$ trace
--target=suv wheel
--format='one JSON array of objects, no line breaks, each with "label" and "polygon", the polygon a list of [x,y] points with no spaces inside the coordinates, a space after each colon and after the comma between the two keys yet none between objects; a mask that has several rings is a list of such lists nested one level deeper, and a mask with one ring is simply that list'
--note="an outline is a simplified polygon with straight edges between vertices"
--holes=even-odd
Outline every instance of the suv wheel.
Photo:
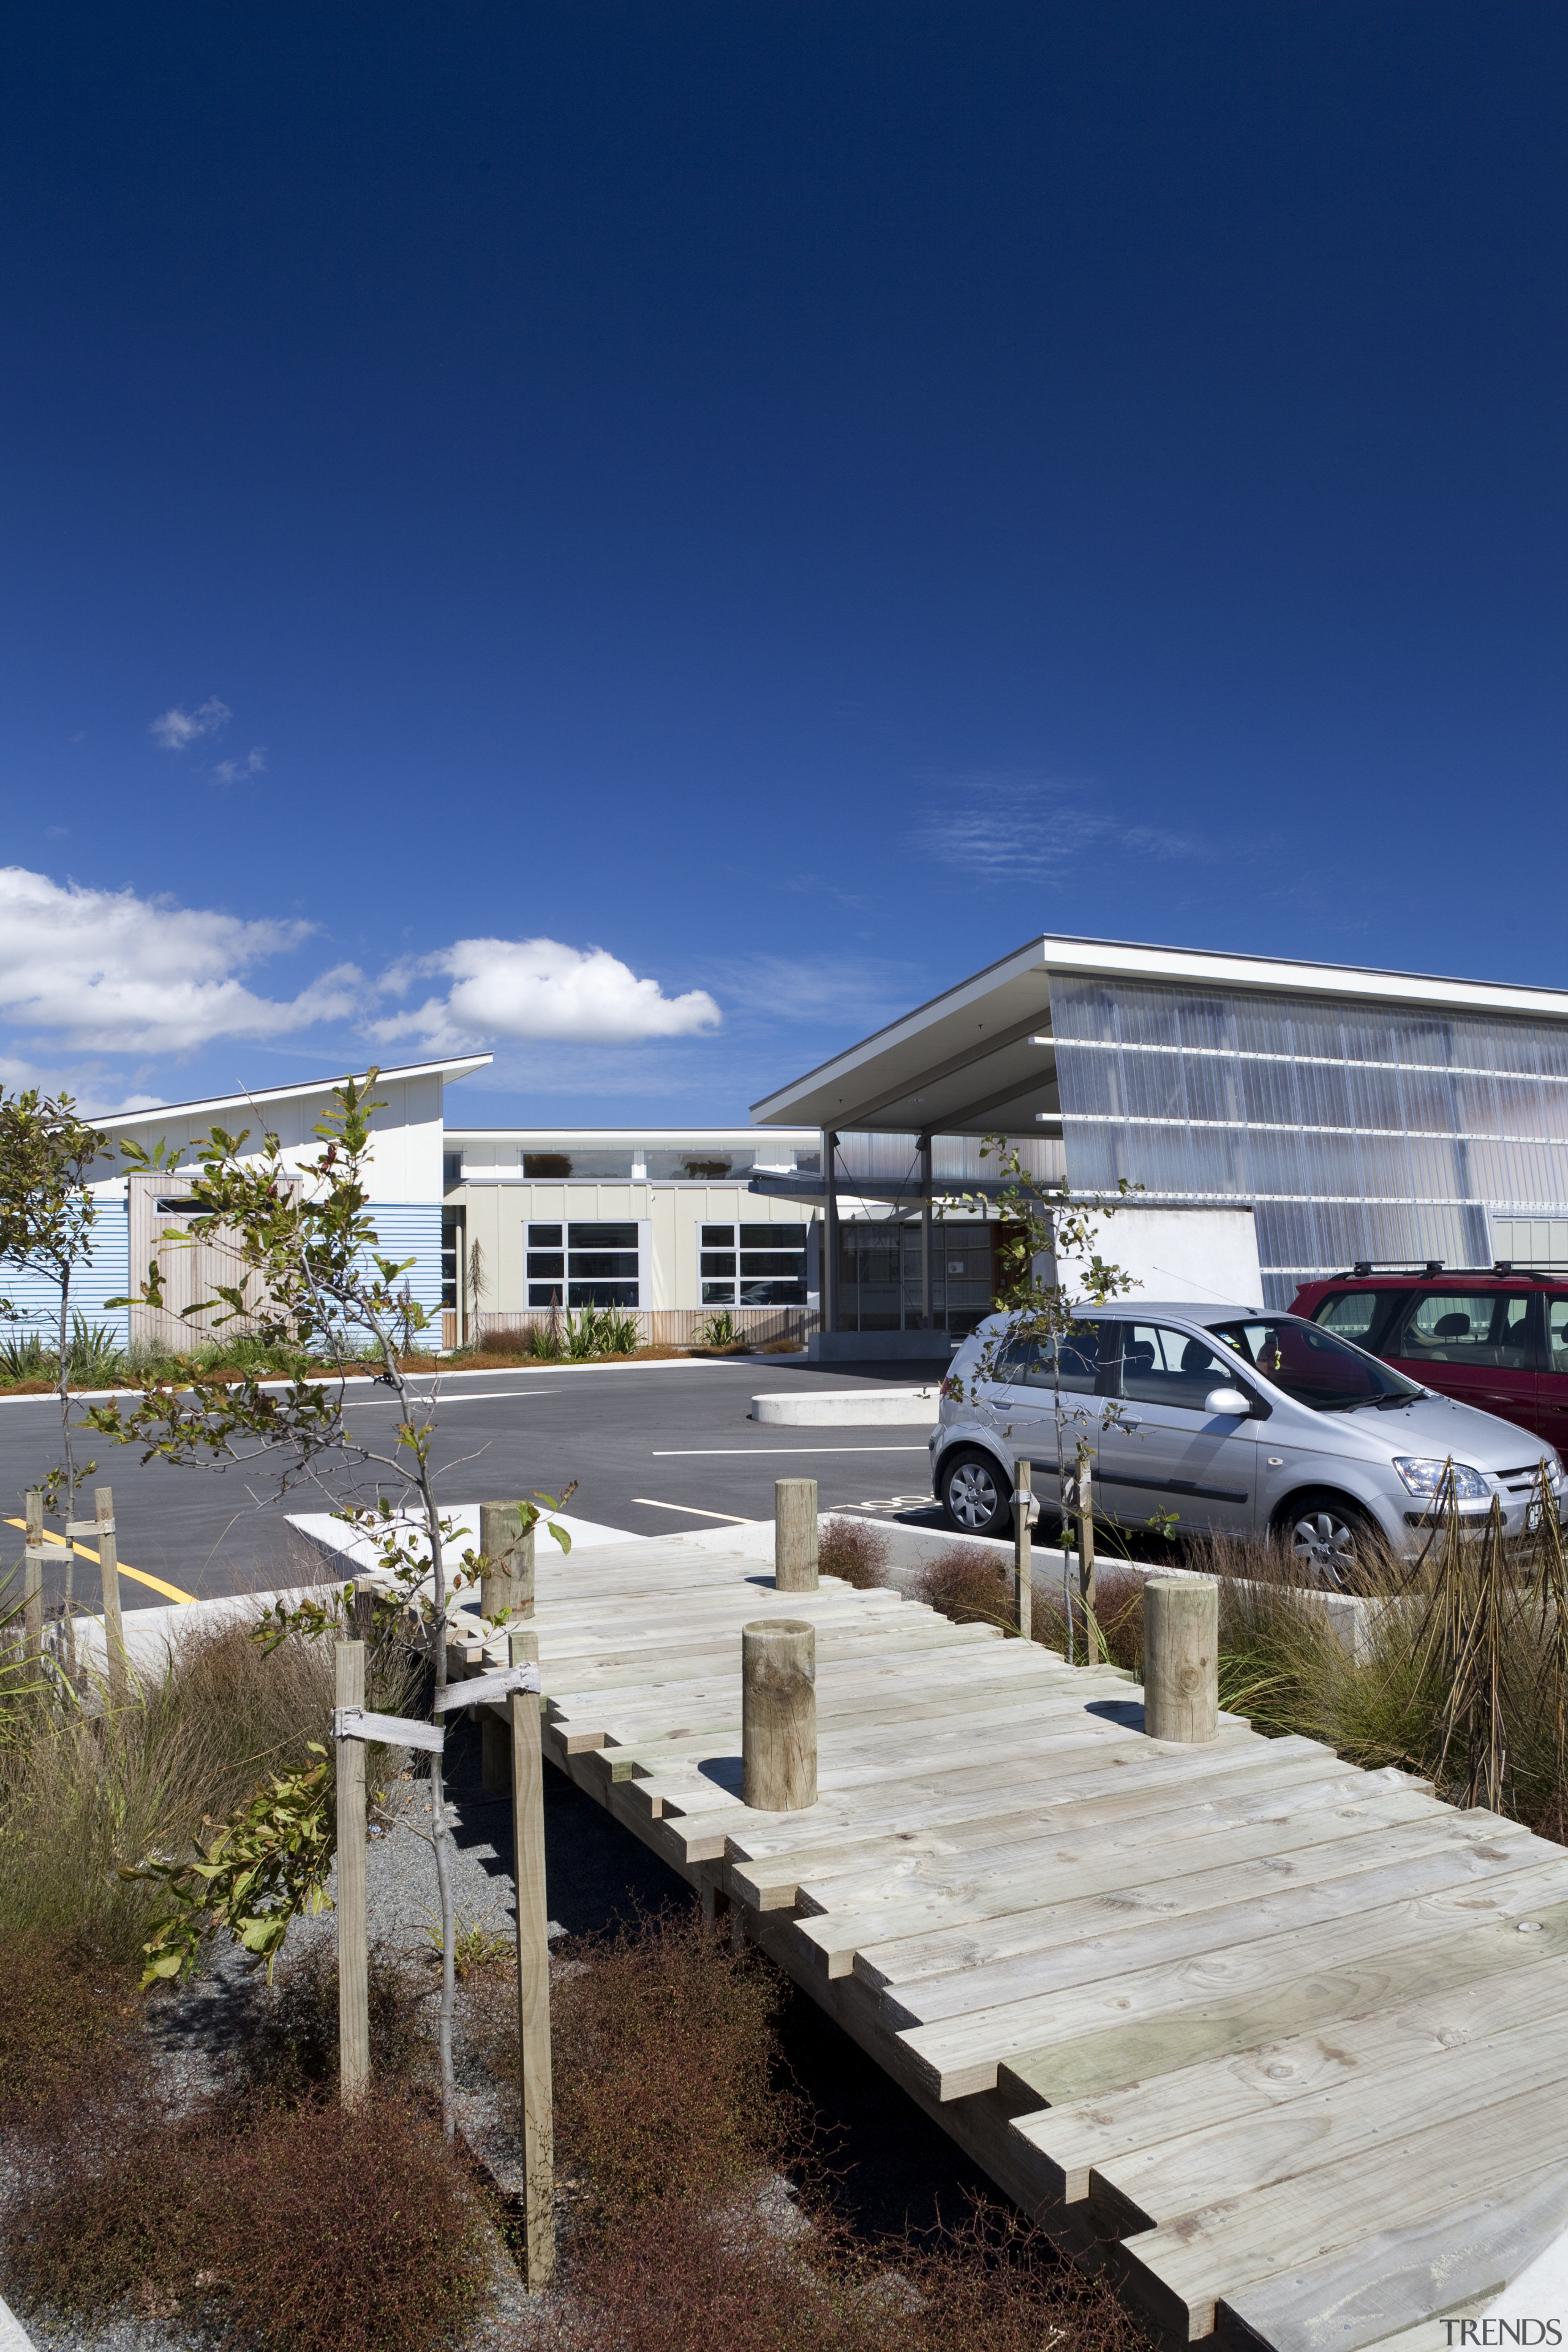
[{"label": "suv wheel", "polygon": [[1339,1496],[1325,1492],[1310,1492],[1293,1498],[1275,1517],[1274,1532],[1287,1546],[1296,1565],[1321,1584],[1331,1589],[1348,1589],[1355,1582],[1357,1570],[1367,1566],[1382,1538],[1369,1517]]},{"label": "suv wheel", "polygon": [[1006,1538],[1012,1534],[1013,1514],[1010,1486],[1001,1466],[990,1454],[973,1448],[956,1453],[942,1463],[939,1482],[939,1499],[950,1525],[964,1534]]}]

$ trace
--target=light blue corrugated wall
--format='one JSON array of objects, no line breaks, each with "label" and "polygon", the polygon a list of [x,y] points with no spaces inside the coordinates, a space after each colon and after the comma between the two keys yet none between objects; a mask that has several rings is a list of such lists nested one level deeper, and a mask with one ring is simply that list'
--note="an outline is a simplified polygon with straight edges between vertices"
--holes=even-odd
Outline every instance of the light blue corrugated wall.
[{"label": "light blue corrugated wall", "polygon": [[405,1278],[412,1297],[427,1310],[431,1325],[423,1344],[440,1346],[441,1267],[441,1211],[439,1203],[398,1204],[378,1203],[372,1206],[381,1255],[398,1260],[416,1259]]},{"label": "light blue corrugated wall", "polygon": [[[406,1278],[411,1294],[429,1313],[432,1324],[429,1340],[439,1346],[441,1286],[441,1211],[438,1203],[388,1204],[373,1206],[380,1254],[396,1259],[415,1258]],[[90,1264],[78,1269],[71,1285],[71,1304],[89,1324],[106,1324],[124,1344],[129,1338],[127,1310],[110,1311],[104,1302],[129,1290],[128,1212],[124,1202],[110,1202],[100,1209]],[[58,1293],[55,1284],[12,1266],[0,1265],[0,1298],[9,1299],[23,1314],[19,1324],[0,1325],[0,1337],[36,1328],[49,1341],[58,1331]]]},{"label": "light blue corrugated wall", "polygon": [[[74,1271],[70,1287],[71,1307],[89,1325],[106,1325],[123,1344],[128,1337],[128,1312],[122,1307],[110,1312],[105,1303],[110,1297],[124,1296],[129,1288],[127,1205],[122,1200],[101,1202],[92,1237],[92,1259]],[[58,1326],[58,1286],[50,1280],[8,1264],[0,1264],[0,1296],[21,1312],[19,1323],[0,1325],[0,1338],[37,1330],[48,1343],[57,1337]]]}]

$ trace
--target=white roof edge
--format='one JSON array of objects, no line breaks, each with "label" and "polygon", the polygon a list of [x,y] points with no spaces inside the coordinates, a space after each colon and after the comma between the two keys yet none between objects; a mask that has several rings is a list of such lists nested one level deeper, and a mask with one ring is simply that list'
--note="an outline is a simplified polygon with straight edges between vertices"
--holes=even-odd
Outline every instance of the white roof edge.
[{"label": "white roof edge", "polygon": [[[342,1074],[318,1080],[313,1079],[191,1101],[164,1104],[134,1112],[98,1114],[89,1123],[107,1132],[157,1123],[180,1115],[201,1116],[227,1109],[241,1108],[298,1097],[329,1094],[343,1082]],[[437,1075],[451,1083],[492,1062],[493,1054],[487,1053],[409,1066],[378,1066],[377,1083]],[[352,1075],[363,1078],[365,1070],[356,1069]]]},{"label": "white roof edge", "polygon": [[1030,972],[1048,969],[1037,943],[1031,941],[879,1031],[751,1106],[753,1124],[773,1124],[772,1107],[784,1104],[831,1073],[850,1071],[876,1049],[884,1049],[904,1038],[915,1036],[935,1018],[963,1010],[966,1003],[987,992],[987,988]]},{"label": "white roof edge", "polygon": [[816,1125],[798,1124],[792,1131],[776,1126],[762,1129],[744,1123],[725,1127],[663,1127],[651,1125],[611,1129],[582,1125],[552,1128],[512,1126],[487,1128],[447,1124],[446,1132],[449,1138],[521,1139],[527,1138],[558,1141],[591,1138],[607,1142],[649,1140],[663,1137],[705,1141],[750,1140],[761,1135],[772,1140],[790,1131],[816,1140],[821,1132]]},{"label": "white roof edge", "polygon": [[1272,957],[1047,934],[1039,937],[751,1106],[754,1122],[770,1124],[798,1096],[834,1075],[848,1076],[859,1064],[931,1026],[1009,980],[1029,971],[1202,983],[1523,1016],[1537,1015],[1568,1021],[1568,990],[1527,988],[1512,984]]}]

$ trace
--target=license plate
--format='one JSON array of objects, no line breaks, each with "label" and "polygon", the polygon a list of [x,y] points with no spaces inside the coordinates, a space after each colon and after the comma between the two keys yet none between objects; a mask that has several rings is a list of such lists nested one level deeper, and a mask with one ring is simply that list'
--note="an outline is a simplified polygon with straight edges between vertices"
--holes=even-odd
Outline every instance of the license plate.
[{"label": "license plate", "polygon": [[1535,1501],[1528,1507],[1525,1523],[1525,1531],[1532,1533],[1538,1531],[1542,1524],[1542,1507],[1541,1502]]}]

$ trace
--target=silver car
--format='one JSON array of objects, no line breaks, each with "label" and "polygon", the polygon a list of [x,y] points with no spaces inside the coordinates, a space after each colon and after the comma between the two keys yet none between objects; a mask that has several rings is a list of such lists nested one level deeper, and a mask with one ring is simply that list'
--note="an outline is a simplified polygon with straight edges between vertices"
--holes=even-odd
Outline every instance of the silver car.
[{"label": "silver car", "polygon": [[1335,1581],[1373,1536],[1405,1556],[1424,1543],[1451,1460],[1459,1514],[1484,1519],[1497,1496],[1510,1533],[1521,1532],[1542,1507],[1542,1464],[1545,1464],[1547,1506],[1561,1514],[1563,1471],[1554,1448],[1515,1424],[1430,1391],[1335,1334],[1297,1317],[1235,1307],[1124,1303],[1082,1308],[1071,1332],[1055,1342],[1014,1335],[1014,1318],[988,1318],[955,1354],[931,1442],[933,1490],[951,1525],[969,1534],[1010,1535],[1014,1462],[1026,1456],[1046,1510],[1060,1503],[1058,1476],[1071,1474],[1080,1442],[1089,1450],[1100,1512],[1127,1527],[1163,1518],[1176,1534],[1278,1532],[1325,1580]]}]

